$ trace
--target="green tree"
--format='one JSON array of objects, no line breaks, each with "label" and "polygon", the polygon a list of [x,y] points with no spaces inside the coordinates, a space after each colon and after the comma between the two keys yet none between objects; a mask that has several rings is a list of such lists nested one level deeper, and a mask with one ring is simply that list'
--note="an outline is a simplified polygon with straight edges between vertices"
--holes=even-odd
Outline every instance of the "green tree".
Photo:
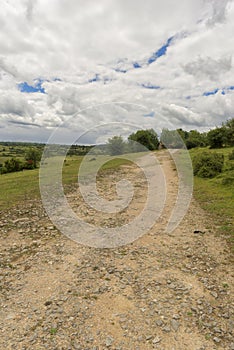
[{"label": "green tree", "polygon": [[211,148],[221,148],[224,146],[226,137],[226,130],[225,126],[221,126],[223,127],[217,127],[214,129],[210,130],[207,134],[207,140],[210,147]]},{"label": "green tree", "polygon": [[234,118],[233,118],[229,120],[228,120],[225,125],[226,126],[224,126],[226,130],[225,131],[225,137],[226,145],[228,146],[232,146],[230,147],[234,146]]},{"label": "green tree", "polygon": [[113,137],[108,139],[107,147],[109,155],[119,155],[124,153],[125,145],[125,144],[122,137],[120,136],[115,136]]},{"label": "green tree", "polygon": [[200,132],[196,130],[192,130],[188,132],[188,137],[185,142],[186,143],[186,147],[189,149],[197,147],[202,147],[206,146],[207,143],[206,138],[206,134],[204,133],[200,133]]},{"label": "green tree", "polygon": [[29,148],[25,156],[26,164],[26,168],[36,168],[38,164],[38,163],[41,159],[41,153],[38,149],[34,148],[30,147],[32,148]]},{"label": "green tree", "polygon": [[147,129],[145,130],[139,130],[135,133],[132,133],[128,138],[130,146],[130,148],[132,144],[133,151],[144,151],[146,147],[147,149],[152,151],[158,149],[159,143],[158,137],[156,132],[152,129]]},{"label": "green tree", "polygon": [[186,141],[187,140],[189,136],[189,132],[186,131],[181,128],[176,130],[180,136],[183,140],[185,143]]}]

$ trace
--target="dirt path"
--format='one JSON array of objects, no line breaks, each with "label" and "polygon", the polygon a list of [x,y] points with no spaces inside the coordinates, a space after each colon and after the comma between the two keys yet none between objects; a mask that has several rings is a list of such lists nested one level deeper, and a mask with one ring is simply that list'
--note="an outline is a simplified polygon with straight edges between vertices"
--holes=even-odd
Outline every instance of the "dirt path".
[{"label": "dirt path", "polygon": [[[165,208],[160,218],[151,231],[130,245],[111,249],[98,249],[82,246],[61,235],[49,221],[40,203],[34,201],[26,203],[24,207],[16,208],[2,214],[0,221],[1,235],[1,270],[0,281],[1,285],[0,324],[0,349],[66,350],[70,349],[93,350],[97,349],[134,350],[154,349],[167,350],[193,350],[234,349],[233,331],[233,276],[230,253],[224,238],[217,236],[212,220],[199,207],[197,203],[193,200],[183,221],[171,235],[165,233],[164,228],[175,202],[177,194],[177,176],[168,154],[164,150],[159,157],[167,178],[168,196]],[[115,215],[100,215],[81,202],[78,191],[68,191],[68,200],[75,211],[89,222],[110,227],[127,223],[135,215],[141,211],[144,204],[145,180],[138,168],[126,166],[119,171],[103,173],[99,178],[98,189],[107,199],[113,199],[115,195],[115,183],[123,176],[134,182],[137,190],[132,202],[127,210]]]}]

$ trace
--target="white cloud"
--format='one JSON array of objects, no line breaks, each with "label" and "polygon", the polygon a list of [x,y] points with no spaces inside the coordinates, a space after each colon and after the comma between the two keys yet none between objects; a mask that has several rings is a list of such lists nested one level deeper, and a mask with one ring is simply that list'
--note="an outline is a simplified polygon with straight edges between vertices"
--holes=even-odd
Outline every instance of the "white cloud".
[{"label": "white cloud", "polygon": [[13,114],[18,116],[27,118],[28,116],[30,117],[34,115],[35,111],[34,112],[34,107],[28,103],[27,99],[18,92],[10,93],[10,95],[8,91],[6,92],[1,94],[0,97],[0,114],[10,115]]},{"label": "white cloud", "polygon": [[[1,3],[0,24],[0,139],[6,137],[16,138],[37,136],[37,140],[49,136],[47,131],[63,122],[67,123],[70,116],[79,112],[78,125],[81,131],[98,124],[119,121],[134,123],[142,127],[154,127],[158,129],[163,127],[206,128],[218,124],[231,115],[233,109],[232,92],[222,95],[220,90],[234,85],[233,49],[234,45],[233,33],[234,29],[234,5],[232,0],[182,0],[178,3],[173,0],[158,1],[104,0],[100,2],[73,0],[56,0],[18,1],[8,0]],[[16,85],[25,81],[32,86],[37,78],[44,79],[43,87],[47,94],[19,92]],[[165,55],[157,59],[154,63],[147,65],[148,59],[167,42],[170,36],[175,36]],[[202,93],[220,88],[219,94],[204,97]],[[155,118],[144,118],[143,114],[155,111]],[[105,107],[83,110],[103,103],[110,103]],[[133,69],[133,62],[138,62],[143,68]],[[137,104],[145,106],[144,113],[140,108],[129,104]],[[127,70],[126,73],[117,72],[113,69]],[[147,89],[147,87],[160,86],[160,89]],[[6,125],[13,134],[6,133]],[[13,125],[22,125],[16,130]],[[121,106],[115,102],[123,102]]]}]

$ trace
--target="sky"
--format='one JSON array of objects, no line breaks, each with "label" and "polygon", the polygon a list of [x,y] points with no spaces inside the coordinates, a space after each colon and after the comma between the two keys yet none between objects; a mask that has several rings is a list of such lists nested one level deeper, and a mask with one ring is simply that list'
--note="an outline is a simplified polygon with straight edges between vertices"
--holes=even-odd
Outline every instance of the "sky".
[{"label": "sky", "polygon": [[234,65],[233,61],[234,39],[234,0],[145,0],[102,0],[98,1],[64,0],[2,0],[0,6],[0,141],[27,141],[46,142],[54,135],[63,142],[79,139],[88,143],[95,143],[116,134],[127,134],[131,131],[141,128],[153,128],[159,133],[163,128],[207,131],[234,116]]}]

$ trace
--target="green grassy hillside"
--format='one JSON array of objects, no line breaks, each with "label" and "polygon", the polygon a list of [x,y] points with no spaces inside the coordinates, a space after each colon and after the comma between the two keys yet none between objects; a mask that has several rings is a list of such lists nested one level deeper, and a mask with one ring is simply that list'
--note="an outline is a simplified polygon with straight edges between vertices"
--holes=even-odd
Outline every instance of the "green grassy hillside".
[{"label": "green grassy hillside", "polygon": [[[205,151],[211,152],[215,152],[220,153],[224,155],[224,165],[223,172],[216,177],[211,179],[207,179],[201,178],[195,176],[194,181],[194,195],[204,209],[208,211],[213,217],[214,221],[217,225],[219,233],[224,235],[228,235],[228,239],[233,245],[234,241],[234,160],[229,160],[228,156],[234,148],[224,148],[222,149],[217,149],[213,150],[205,149]],[[197,149],[192,149],[190,152],[192,158],[198,154],[204,152],[204,148],[199,148]]]},{"label": "green grassy hillside", "polygon": [[[18,204],[23,203],[27,199],[39,198],[40,194],[39,185],[39,169],[32,170],[26,170],[18,172],[4,174],[0,175],[0,209],[6,209]],[[78,182],[77,181],[78,171],[82,158],[81,156],[68,156],[64,164],[63,171],[63,184],[66,185]],[[103,165],[102,170],[113,169],[125,164],[131,163],[127,160],[117,158],[107,162]],[[92,171],[92,162],[90,162],[90,171]]]}]

